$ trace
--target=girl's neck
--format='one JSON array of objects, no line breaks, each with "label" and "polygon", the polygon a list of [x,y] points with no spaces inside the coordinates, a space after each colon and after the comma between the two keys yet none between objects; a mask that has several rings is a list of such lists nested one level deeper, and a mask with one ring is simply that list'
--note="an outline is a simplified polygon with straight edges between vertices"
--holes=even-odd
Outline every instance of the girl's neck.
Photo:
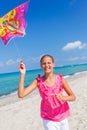
[{"label": "girl's neck", "polygon": [[51,87],[55,84],[56,78],[55,74],[51,73],[51,74],[48,75],[48,74],[43,77],[44,81],[44,82],[47,86]]},{"label": "girl's neck", "polygon": [[52,73],[48,74],[45,74],[44,76],[45,80],[51,78],[53,78],[54,74]]}]

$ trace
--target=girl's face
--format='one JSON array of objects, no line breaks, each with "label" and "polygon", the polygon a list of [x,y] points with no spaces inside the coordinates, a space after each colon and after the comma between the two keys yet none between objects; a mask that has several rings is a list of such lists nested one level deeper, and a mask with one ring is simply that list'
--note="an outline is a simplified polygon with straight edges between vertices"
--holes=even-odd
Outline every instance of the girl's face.
[{"label": "girl's face", "polygon": [[46,74],[53,72],[53,68],[55,65],[51,58],[47,56],[43,58],[41,65],[41,67],[45,73],[48,73]]}]

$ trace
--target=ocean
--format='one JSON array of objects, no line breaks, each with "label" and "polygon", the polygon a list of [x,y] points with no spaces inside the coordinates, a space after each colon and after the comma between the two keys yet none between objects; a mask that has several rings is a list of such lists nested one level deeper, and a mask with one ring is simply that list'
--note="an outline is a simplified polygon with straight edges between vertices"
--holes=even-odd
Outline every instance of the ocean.
[{"label": "ocean", "polygon": [[[18,72],[11,72],[13,73],[8,73],[0,74],[0,97],[3,96],[5,96],[9,94],[13,94],[17,92],[19,79],[20,75],[20,73]],[[87,71],[87,64],[79,64],[75,65],[72,65],[57,67],[54,68],[54,72],[55,74],[59,74],[61,73],[64,77],[73,75],[79,73],[83,71]],[[25,87],[34,79],[36,78],[38,74],[43,75],[43,71],[41,69],[37,69],[35,70],[29,70],[26,72],[25,83]]]}]

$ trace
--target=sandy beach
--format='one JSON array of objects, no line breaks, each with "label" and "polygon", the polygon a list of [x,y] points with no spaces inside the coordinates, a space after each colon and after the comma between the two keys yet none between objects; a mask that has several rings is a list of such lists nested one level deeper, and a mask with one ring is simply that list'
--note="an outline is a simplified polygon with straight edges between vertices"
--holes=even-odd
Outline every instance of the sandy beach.
[{"label": "sandy beach", "polygon": [[[42,122],[42,120],[40,117],[39,109],[40,105],[40,101],[41,99],[39,95],[37,90],[36,89],[33,93],[22,99],[19,99],[17,96],[17,94],[13,95],[10,95],[5,97],[1,97],[0,100],[0,130],[44,130]],[[71,109],[71,115],[69,118],[69,124],[70,130],[87,130],[87,94],[87,72],[83,72],[81,73],[76,75],[72,75],[71,77],[66,78],[66,79],[74,92],[76,96],[76,101],[72,102],[69,102]]]}]

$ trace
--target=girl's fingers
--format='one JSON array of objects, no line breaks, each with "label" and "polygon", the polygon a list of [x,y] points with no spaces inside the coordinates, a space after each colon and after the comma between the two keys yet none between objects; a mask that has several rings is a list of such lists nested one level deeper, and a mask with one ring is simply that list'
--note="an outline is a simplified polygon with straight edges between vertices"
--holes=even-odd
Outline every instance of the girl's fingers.
[{"label": "girl's fingers", "polygon": [[24,66],[21,62],[20,67],[22,69],[24,69]]},{"label": "girl's fingers", "polygon": [[60,94],[56,94],[57,99],[62,99],[62,95]]}]

